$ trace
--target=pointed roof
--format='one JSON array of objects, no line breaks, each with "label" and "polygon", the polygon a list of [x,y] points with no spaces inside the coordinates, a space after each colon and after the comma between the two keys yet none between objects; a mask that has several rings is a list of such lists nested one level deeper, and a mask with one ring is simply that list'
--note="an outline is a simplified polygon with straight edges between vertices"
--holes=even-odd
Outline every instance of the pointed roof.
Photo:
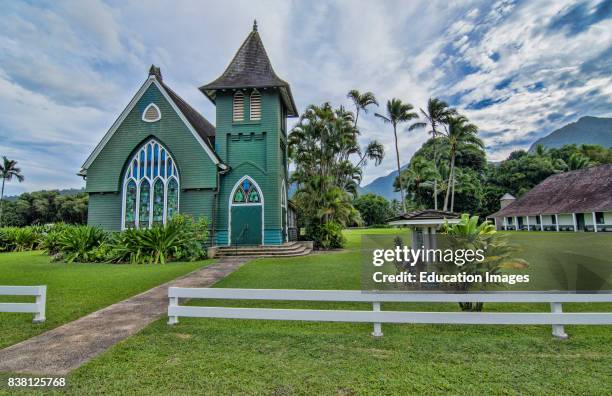
[{"label": "pointed roof", "polygon": [[214,149],[215,137],[215,127],[205,118],[176,93],[163,82],[160,68],[152,65],[147,79],[116,121],[113,124],[84,163],[78,175],[83,176],[87,175],[87,170],[111,138],[140,99],[151,85],[155,85],[170,104],[191,132],[198,142],[217,166],[223,169],[227,167],[218,156]]},{"label": "pointed roof", "polygon": [[505,193],[500,199],[501,200],[512,200],[517,199],[514,196],[509,193]]},{"label": "pointed roof", "polygon": [[257,24],[255,20],[253,30],[247,37],[222,75],[212,82],[201,87],[200,90],[213,102],[215,103],[216,91],[224,89],[261,88],[279,88],[281,92],[284,103],[288,110],[288,116],[298,116],[297,109],[288,83],[276,75],[265,49],[257,29]]}]

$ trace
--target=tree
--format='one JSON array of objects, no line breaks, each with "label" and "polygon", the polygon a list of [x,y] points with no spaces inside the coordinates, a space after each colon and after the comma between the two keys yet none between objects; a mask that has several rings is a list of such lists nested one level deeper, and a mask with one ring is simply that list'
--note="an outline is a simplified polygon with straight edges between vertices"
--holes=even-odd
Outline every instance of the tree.
[{"label": "tree", "polygon": [[[360,110],[367,114],[369,106],[373,105],[378,106],[377,100],[372,92],[367,92],[362,94],[357,90],[351,90],[346,96],[353,101],[355,108],[354,127],[354,135],[359,134],[358,121]],[[371,140],[361,154],[357,166],[362,168],[366,166],[368,160],[374,160],[377,167],[381,163],[385,154],[383,145],[375,140]]]},{"label": "tree", "polygon": [[[397,132],[397,127],[398,125],[419,117],[417,113],[413,111],[414,107],[408,103],[403,103],[400,99],[394,98],[387,102],[386,109],[387,111],[386,116],[375,112],[375,116],[392,125],[395,141],[395,146],[397,165],[398,176],[401,175],[401,170]],[[406,211],[404,191],[400,178],[399,184],[403,210]]]},{"label": "tree", "polygon": [[450,197],[450,210],[453,211],[454,207],[454,197],[456,177],[455,176],[455,162],[458,148],[464,146],[475,146],[483,149],[484,145],[481,139],[476,136],[478,128],[473,124],[469,123],[468,119],[465,116],[460,115],[448,118],[448,131],[444,136],[449,146],[450,159],[449,174],[449,181],[445,197],[443,210],[446,211],[448,209],[449,199]]},{"label": "tree", "polygon": [[[438,159],[436,147],[437,138],[440,134],[439,129],[440,125],[447,124],[449,118],[456,115],[456,110],[449,107],[447,103],[437,98],[429,98],[426,110],[420,109],[421,112],[426,122],[419,122],[412,125],[409,129],[411,130],[425,127],[429,124],[432,129],[428,132],[432,135],[434,152],[433,159],[434,167],[437,167]],[[437,185],[438,181],[434,178],[433,183],[434,210],[438,210],[437,194],[438,196]]]},{"label": "tree", "polygon": [[[405,187],[407,191],[411,192],[411,197],[414,202],[421,206],[427,206],[426,196],[430,196],[430,192],[434,182],[440,177],[432,162],[421,156],[413,156],[409,166],[401,173],[401,184]],[[400,176],[394,180],[394,186],[398,189],[400,181]]]},{"label": "tree", "polygon": [[356,110],[354,122],[354,125],[356,128],[360,112],[361,111],[367,114],[368,110],[367,107],[371,105],[379,106],[379,105],[373,93],[371,92],[366,92],[362,94],[357,90],[353,89],[346,96],[353,101]]},{"label": "tree", "polygon": [[353,115],[342,108],[333,109],[328,102],[320,106],[310,105],[300,118],[298,123],[292,130],[289,137],[289,155],[297,167],[291,176],[291,182],[297,183],[297,190],[293,197],[304,220],[307,230],[323,230],[335,232],[339,228],[327,223],[343,225],[360,221],[359,212],[351,205],[352,197],[356,196],[362,173],[361,169],[351,161],[351,155],[360,153],[357,143]]},{"label": "tree", "polygon": [[360,196],[354,200],[353,205],[359,212],[366,226],[372,226],[386,223],[387,219],[392,216],[389,200],[383,197],[372,193],[368,193]]},{"label": "tree", "polygon": [[569,170],[577,170],[586,168],[590,166],[590,163],[589,158],[580,153],[574,153],[569,157],[569,161],[567,163]]},{"label": "tree", "polygon": [[2,164],[0,164],[0,176],[2,179],[2,183],[0,195],[0,226],[2,222],[3,207],[4,201],[4,194],[5,182],[9,182],[15,177],[19,182],[23,182],[25,178],[21,173],[21,169],[17,167],[17,161],[13,160],[9,160],[6,156],[3,156]]}]

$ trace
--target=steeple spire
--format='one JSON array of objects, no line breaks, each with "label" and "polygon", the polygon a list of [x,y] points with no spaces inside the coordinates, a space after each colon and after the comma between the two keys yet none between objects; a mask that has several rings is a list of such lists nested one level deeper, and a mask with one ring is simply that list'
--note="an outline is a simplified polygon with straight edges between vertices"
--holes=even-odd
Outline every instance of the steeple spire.
[{"label": "steeple spire", "polygon": [[258,31],[258,28],[256,19],[255,18],[253,25],[253,31],[256,32]]}]

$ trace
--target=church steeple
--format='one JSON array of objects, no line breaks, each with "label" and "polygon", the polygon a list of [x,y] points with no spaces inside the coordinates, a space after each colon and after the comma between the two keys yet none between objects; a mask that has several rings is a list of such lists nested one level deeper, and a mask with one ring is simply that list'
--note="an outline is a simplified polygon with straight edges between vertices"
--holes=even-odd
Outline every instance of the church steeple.
[{"label": "church steeple", "polygon": [[257,22],[254,20],[252,32],[247,37],[222,75],[214,81],[199,88],[211,101],[215,102],[217,90],[230,89],[271,88],[278,88],[281,92],[288,116],[298,116],[298,114],[289,84],[281,78],[275,73],[258,32]]}]

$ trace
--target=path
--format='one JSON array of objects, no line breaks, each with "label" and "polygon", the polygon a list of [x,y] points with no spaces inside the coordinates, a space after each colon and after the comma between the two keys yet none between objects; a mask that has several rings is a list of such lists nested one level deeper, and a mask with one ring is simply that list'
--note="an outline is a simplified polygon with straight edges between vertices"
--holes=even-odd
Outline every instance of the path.
[{"label": "path", "polygon": [[4,349],[0,351],[0,372],[60,375],[64,375],[105,351],[118,342],[134,334],[167,313],[168,299],[167,294],[169,286],[188,287],[207,287],[231,273],[250,259],[246,258],[222,258],[218,262],[105,308],[92,313],[79,319]]}]

